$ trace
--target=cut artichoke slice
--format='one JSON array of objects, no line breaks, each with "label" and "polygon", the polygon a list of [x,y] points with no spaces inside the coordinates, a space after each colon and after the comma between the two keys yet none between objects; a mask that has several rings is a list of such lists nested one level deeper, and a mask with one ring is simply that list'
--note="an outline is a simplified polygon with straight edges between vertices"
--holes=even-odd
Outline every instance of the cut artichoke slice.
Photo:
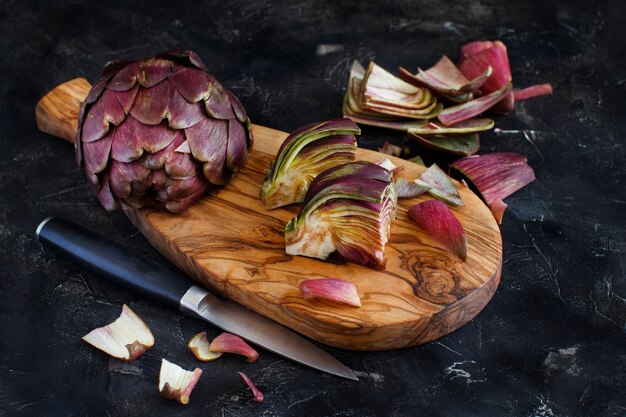
[{"label": "cut artichoke slice", "polygon": [[329,168],[352,161],[356,158],[356,139],[354,135],[360,134],[360,129],[350,118],[340,118],[332,120],[310,124],[294,131],[284,141],[271,165],[261,189],[260,196],[266,209],[271,209],[302,201],[310,184],[319,173]]},{"label": "cut artichoke slice", "polygon": [[[443,108],[429,89],[418,87],[403,81],[371,61],[361,81],[360,90],[360,106],[368,110],[392,116],[414,119],[430,119],[435,117]],[[355,79],[355,86],[359,81]]]},{"label": "cut artichoke slice", "polygon": [[291,255],[300,255],[322,259],[327,259],[330,254],[336,251],[347,260],[362,265],[381,268],[385,265],[384,249],[389,237],[392,223],[395,218],[397,210],[397,196],[390,171],[370,162],[354,162],[331,168],[319,174],[311,184],[305,198],[299,215],[291,220],[285,228],[286,252]]},{"label": "cut artichoke slice", "polygon": [[[404,130],[421,127],[425,123],[425,119],[433,118],[441,111],[442,107],[428,89],[413,86],[396,77],[375,64],[370,62],[367,72],[360,63],[355,60],[352,66],[342,109],[344,116],[349,117],[357,123],[399,130]],[[406,120],[407,116],[413,120]]]}]

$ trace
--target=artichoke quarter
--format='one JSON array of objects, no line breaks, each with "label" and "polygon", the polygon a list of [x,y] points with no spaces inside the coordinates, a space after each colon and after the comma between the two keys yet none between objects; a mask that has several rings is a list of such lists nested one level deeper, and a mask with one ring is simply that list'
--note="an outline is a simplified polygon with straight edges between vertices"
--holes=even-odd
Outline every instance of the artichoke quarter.
[{"label": "artichoke quarter", "polygon": [[384,250],[390,236],[392,224],[397,214],[397,195],[391,171],[370,162],[357,161],[329,168],[318,175],[310,184],[298,216],[291,219],[285,228],[286,253],[290,255],[299,255],[321,259],[326,259],[335,251],[348,261],[375,268],[384,268],[386,261]]},{"label": "artichoke quarter", "polygon": [[247,159],[252,145],[250,122],[242,105],[232,92],[222,86],[208,70],[197,54],[189,50],[163,52],[150,59],[132,62],[113,61],[105,66],[102,78],[94,85],[81,107],[75,149],[77,162],[84,166],[92,190],[106,210],[141,208],[146,206],[180,213],[209,191],[228,182]]}]

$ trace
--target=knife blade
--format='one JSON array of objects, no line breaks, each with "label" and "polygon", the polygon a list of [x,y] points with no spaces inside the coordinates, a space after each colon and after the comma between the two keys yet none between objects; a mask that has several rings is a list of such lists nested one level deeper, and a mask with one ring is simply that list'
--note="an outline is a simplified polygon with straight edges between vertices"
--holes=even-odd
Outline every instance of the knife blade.
[{"label": "knife blade", "polygon": [[157,263],[134,254],[121,246],[72,222],[56,217],[49,217],[40,223],[36,230],[37,239],[85,267],[111,281],[122,285],[143,295],[177,308],[188,315],[202,319],[226,331],[237,335],[272,352],[297,362],[328,373],[349,379],[359,380],[351,370],[329,354],[301,336],[281,325],[261,315],[231,301],[220,299],[206,290],[196,285],[186,276],[179,272],[171,270]]}]

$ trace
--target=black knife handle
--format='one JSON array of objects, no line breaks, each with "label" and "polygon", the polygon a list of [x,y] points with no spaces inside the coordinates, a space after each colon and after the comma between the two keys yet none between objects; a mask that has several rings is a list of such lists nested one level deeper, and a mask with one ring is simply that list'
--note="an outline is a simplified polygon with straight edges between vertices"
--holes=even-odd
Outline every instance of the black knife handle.
[{"label": "black knife handle", "polygon": [[143,295],[178,308],[181,298],[194,283],[185,275],[167,268],[153,261],[146,259],[111,241],[72,222],[56,217],[50,217],[39,224],[36,233],[39,241],[48,245],[79,264],[112,282],[116,283]]}]

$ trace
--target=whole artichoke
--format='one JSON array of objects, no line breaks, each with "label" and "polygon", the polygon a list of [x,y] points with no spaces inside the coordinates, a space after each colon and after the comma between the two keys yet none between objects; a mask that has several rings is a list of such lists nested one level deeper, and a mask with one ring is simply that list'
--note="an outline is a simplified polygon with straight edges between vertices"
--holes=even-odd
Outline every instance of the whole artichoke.
[{"label": "whole artichoke", "polygon": [[84,165],[93,192],[106,210],[138,208],[145,206],[164,209],[174,212],[183,211],[211,189],[227,183],[246,160],[252,145],[250,122],[242,105],[232,92],[222,86],[208,70],[197,54],[191,51],[166,51],[149,60],[130,62],[113,62],[105,66],[102,78],[94,85],[81,107],[75,148],[77,162]]}]

